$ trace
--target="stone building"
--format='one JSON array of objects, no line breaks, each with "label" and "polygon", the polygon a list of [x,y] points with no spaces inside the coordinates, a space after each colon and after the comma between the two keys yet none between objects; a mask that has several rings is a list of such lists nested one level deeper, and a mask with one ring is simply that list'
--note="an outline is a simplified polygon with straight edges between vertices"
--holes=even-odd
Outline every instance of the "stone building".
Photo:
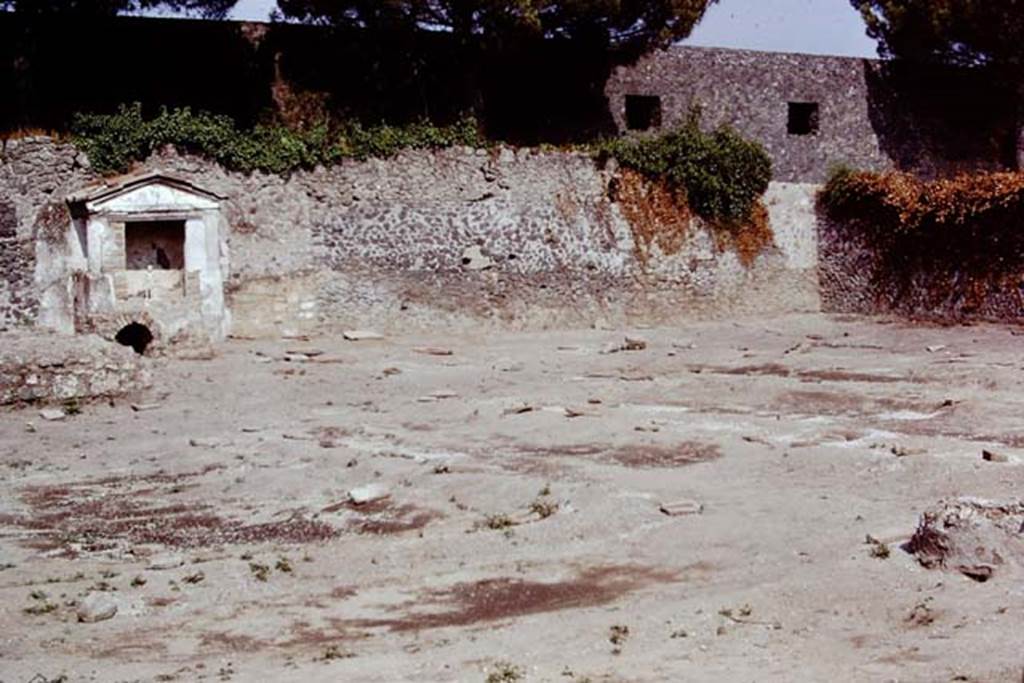
[{"label": "stone building", "polygon": [[683,121],[696,106],[706,127],[726,124],[764,145],[772,158],[775,180],[790,182],[822,182],[836,165],[875,170],[899,168],[934,177],[964,170],[1012,168],[1016,166],[1016,98],[987,73],[902,65],[869,59],[677,46],[642,57],[635,64],[619,67],[611,74],[605,89],[613,119],[621,132],[640,132],[671,128]]}]

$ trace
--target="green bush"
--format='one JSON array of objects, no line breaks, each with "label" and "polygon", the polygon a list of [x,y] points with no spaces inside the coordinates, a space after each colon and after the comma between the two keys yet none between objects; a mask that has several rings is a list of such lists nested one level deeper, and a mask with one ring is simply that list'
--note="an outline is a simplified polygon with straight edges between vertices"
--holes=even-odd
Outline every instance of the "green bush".
[{"label": "green bush", "polygon": [[392,156],[404,149],[442,148],[460,145],[479,147],[484,144],[475,119],[467,117],[450,126],[437,126],[423,121],[403,126],[378,125],[366,128],[357,123],[346,122],[332,129],[324,125],[301,131],[278,125],[258,125],[248,130],[239,130],[230,117],[202,112],[194,113],[188,108],[161,111],[155,118],[145,119],[140,104],[123,105],[114,114],[77,114],[72,123],[73,140],[87,154],[94,168],[103,173],[124,172],[135,162],[144,160],[155,150],[165,145],[212,159],[229,169],[246,172],[259,171],[281,174],[322,164],[327,165],[345,158],[361,159]]},{"label": "green bush", "polygon": [[742,137],[732,128],[724,126],[708,133],[701,130],[699,113],[692,112],[686,123],[676,129],[657,136],[634,138],[621,138],[601,143],[597,151],[615,158],[622,165],[633,169],[652,179],[662,180],[675,189],[683,191],[690,207],[703,218],[731,223],[739,223],[749,220],[757,202],[767,189],[771,176],[771,160],[762,146]]}]

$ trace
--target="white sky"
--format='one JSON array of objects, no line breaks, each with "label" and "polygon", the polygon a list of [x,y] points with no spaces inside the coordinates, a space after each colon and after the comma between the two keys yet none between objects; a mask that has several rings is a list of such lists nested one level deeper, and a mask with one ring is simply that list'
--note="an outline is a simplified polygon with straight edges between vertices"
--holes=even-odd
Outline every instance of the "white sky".
[{"label": "white sky", "polygon": [[[692,35],[684,44],[752,49],[757,50],[857,56],[876,56],[876,43],[866,36],[863,22],[847,0],[721,0],[711,7]],[[266,20],[276,4],[275,0],[239,0],[232,15],[236,19]]]}]

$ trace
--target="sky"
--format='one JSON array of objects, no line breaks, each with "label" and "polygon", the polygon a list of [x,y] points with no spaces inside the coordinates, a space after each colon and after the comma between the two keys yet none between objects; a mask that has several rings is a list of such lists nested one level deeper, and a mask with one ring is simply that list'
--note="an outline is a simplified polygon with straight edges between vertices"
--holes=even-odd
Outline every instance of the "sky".
[{"label": "sky", "polygon": [[[876,43],[866,36],[863,22],[848,0],[720,0],[718,4],[712,6],[685,44],[759,50],[869,57],[876,56]],[[266,20],[275,6],[275,0],[240,0],[233,11],[233,19]]]}]

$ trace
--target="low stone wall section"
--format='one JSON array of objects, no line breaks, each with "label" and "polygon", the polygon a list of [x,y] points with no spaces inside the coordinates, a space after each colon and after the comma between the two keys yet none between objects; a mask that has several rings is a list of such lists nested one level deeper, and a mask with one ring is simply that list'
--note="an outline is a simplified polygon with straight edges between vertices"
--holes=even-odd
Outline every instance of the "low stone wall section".
[{"label": "low stone wall section", "polygon": [[19,332],[7,332],[0,343],[0,405],[7,405],[28,403],[49,404],[121,397],[143,390],[151,385],[150,360],[137,355],[131,349],[91,336],[69,337],[54,334]]}]

